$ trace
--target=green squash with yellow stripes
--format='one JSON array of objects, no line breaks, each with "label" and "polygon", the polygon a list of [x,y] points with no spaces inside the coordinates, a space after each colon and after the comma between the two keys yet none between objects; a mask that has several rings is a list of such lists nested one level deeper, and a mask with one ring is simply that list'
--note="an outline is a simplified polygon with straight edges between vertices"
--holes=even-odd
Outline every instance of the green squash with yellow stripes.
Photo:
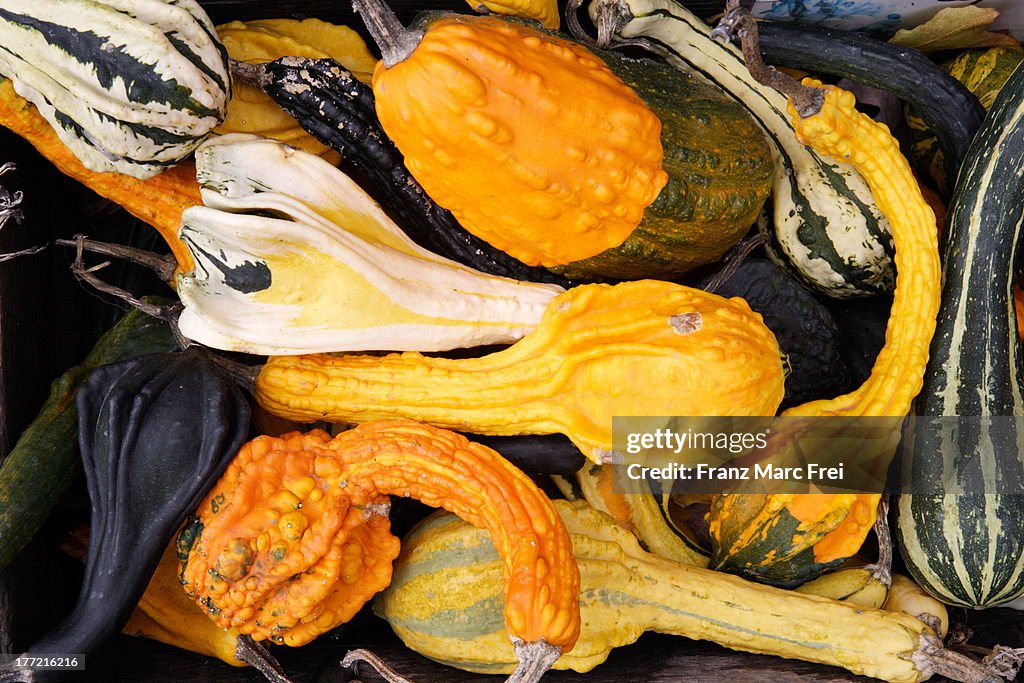
[{"label": "green squash with yellow stripes", "polygon": [[[940,68],[963,84],[976,96],[986,110],[990,108],[1003,85],[1017,66],[1024,60],[1024,50],[1001,47],[967,49],[955,57],[940,64]],[[931,179],[942,194],[947,196],[956,178],[949,178],[944,165],[944,155],[935,134],[909,105],[904,113],[908,128],[909,154],[919,171]]]},{"label": "green squash with yellow stripes", "polygon": [[229,58],[204,10],[193,0],[7,0],[0,5],[0,74],[12,79],[16,93],[32,102],[52,126],[61,140],[89,170],[100,172],[118,172],[145,179],[181,161],[223,121],[230,96]]},{"label": "green squash with yellow stripes", "polygon": [[1019,419],[1024,413],[1024,381],[1019,370],[1021,345],[1018,337],[1012,290],[1018,265],[1016,255],[1024,234],[1024,182],[1019,171],[1024,163],[1024,67],[1018,67],[1002,87],[966,156],[950,206],[949,231],[944,258],[942,301],[922,390],[918,396],[915,414],[923,417],[909,433],[909,456],[904,474],[904,490],[910,490],[898,500],[897,538],[910,573],[923,588],[945,603],[985,608],[1006,603],[1024,594],[1024,429]]}]

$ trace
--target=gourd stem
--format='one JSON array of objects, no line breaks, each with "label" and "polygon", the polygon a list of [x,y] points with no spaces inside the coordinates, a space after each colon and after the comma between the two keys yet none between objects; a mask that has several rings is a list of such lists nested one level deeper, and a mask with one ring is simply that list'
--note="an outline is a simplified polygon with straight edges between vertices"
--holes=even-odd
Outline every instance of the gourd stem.
[{"label": "gourd stem", "polygon": [[424,31],[419,29],[408,29],[399,22],[397,17],[382,0],[353,0],[353,8],[362,18],[368,30],[381,52],[384,65],[389,68],[399,63],[409,57],[424,37]]},{"label": "gourd stem", "polygon": [[229,62],[232,77],[261,90],[265,90],[274,80],[266,68],[266,64],[250,64],[231,59]]},{"label": "gourd stem", "polygon": [[887,587],[891,585],[892,579],[891,568],[893,553],[892,541],[888,521],[888,513],[889,503],[888,496],[883,495],[879,501],[877,509],[877,516],[874,527],[878,545],[878,561],[868,567],[872,570],[873,577],[883,582]]},{"label": "gourd stem", "polygon": [[725,257],[725,266],[720,272],[716,274],[704,289],[709,292],[716,293],[719,288],[732,277],[746,259],[754,250],[768,241],[766,234],[760,232],[735,246]]},{"label": "gourd stem", "polygon": [[365,662],[371,666],[383,679],[389,683],[411,683],[409,680],[401,676],[389,666],[381,659],[367,650],[361,649],[355,649],[348,652],[341,661],[341,667],[355,669],[359,662]]},{"label": "gourd stem", "polygon": [[505,683],[536,683],[553,665],[561,655],[560,649],[542,640],[534,642],[527,642],[517,639],[513,639],[515,653],[519,662],[516,668]]},{"label": "gourd stem", "polygon": [[748,9],[741,7],[738,0],[729,0],[726,6],[726,13],[712,32],[712,37],[730,39],[734,36],[738,37],[748,71],[756,81],[779,91],[791,99],[799,115],[803,118],[807,118],[820,112],[824,99],[824,93],[821,89],[805,86],[792,77],[764,63],[760,52],[757,26]]},{"label": "gourd stem", "polygon": [[938,636],[928,633],[920,635],[920,648],[910,658],[919,670],[936,674],[961,683],[1003,683],[1003,678],[982,663],[964,655],[945,648]]},{"label": "gourd stem", "polygon": [[270,683],[292,683],[290,679],[286,676],[278,661],[274,658],[266,648],[247,635],[240,635],[237,640],[235,655],[237,659],[246,663],[258,670]]},{"label": "gourd stem", "polygon": [[81,235],[76,235],[74,240],[57,239],[56,245],[80,248],[85,251],[112,256],[149,268],[164,282],[171,281],[178,264],[172,256],[164,256],[144,250],[128,246],[91,240]]}]

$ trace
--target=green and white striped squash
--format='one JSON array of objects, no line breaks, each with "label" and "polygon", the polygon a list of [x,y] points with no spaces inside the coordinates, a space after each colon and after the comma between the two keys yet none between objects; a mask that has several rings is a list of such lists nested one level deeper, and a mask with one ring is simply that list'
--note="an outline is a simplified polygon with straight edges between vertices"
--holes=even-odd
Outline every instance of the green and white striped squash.
[{"label": "green and white striped squash", "polygon": [[185,209],[179,235],[195,262],[194,269],[177,275],[177,291],[184,308],[177,325],[185,337],[218,349],[264,355],[287,355],[340,351],[431,351],[514,342],[535,328],[551,299],[565,290],[556,285],[531,283],[488,275],[436,255],[414,244],[354,181],[321,157],[267,138],[232,133],[210,139],[196,150],[196,167],[204,205]]},{"label": "green and white striped squash", "polygon": [[228,58],[205,11],[193,0],[5,0],[0,6],[0,73],[12,80],[16,92],[33,103],[54,128],[61,140],[88,169],[99,172],[118,172],[145,179],[186,158],[224,119],[230,94]]},{"label": "green and white striped squash", "polygon": [[[1024,67],[1019,66],[1001,90],[965,158],[950,207],[949,232],[944,258],[942,301],[923,387],[917,399],[916,414],[927,417],[970,416],[953,431],[931,423],[913,430],[907,472],[913,493],[899,497],[897,535],[907,566],[918,583],[935,597],[949,604],[982,607],[1004,604],[1024,593],[1024,495],[1006,495],[1018,489],[1024,476],[1024,433],[1018,423],[1024,412],[1020,356],[1012,289],[1024,222]],[[997,418],[978,423],[977,416]]]},{"label": "green and white striped squash", "polygon": [[[865,180],[849,166],[827,160],[796,140],[784,95],[757,83],[750,75],[738,48],[711,38],[711,29],[700,19],[674,0],[591,0],[588,10],[595,23],[611,29],[611,44],[635,44],[657,54],[676,67],[714,83],[742,104],[761,125],[772,147],[774,159],[772,230],[768,231],[770,256],[780,265],[796,273],[812,288],[830,297],[841,298],[871,295],[889,291],[894,287],[893,248],[888,224],[877,208]],[[762,229],[767,230],[768,222],[762,221]]]}]

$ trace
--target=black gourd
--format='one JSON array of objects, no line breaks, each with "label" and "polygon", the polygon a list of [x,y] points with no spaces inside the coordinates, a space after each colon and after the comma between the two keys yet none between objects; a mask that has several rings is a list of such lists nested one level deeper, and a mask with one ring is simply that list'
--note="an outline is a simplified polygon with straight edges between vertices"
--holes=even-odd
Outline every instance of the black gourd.
[{"label": "black gourd", "polygon": [[[79,442],[91,507],[91,534],[83,581],[77,605],[65,621],[29,649],[29,656],[60,653],[88,654],[123,627],[142,594],[161,554],[186,516],[191,513],[247,438],[250,409],[243,392],[198,348],[176,353],[155,354],[97,368],[78,391]],[[58,679],[60,671],[33,671],[30,680],[45,681]]]}]

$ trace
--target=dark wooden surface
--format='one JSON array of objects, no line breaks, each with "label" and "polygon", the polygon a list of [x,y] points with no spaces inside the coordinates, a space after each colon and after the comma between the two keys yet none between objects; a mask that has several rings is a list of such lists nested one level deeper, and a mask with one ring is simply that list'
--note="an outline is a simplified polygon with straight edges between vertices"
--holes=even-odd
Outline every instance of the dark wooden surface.
[{"label": "dark wooden surface", "polygon": [[[81,289],[69,275],[67,253],[52,248],[43,254],[0,265],[0,454],[4,454],[44,401],[51,380],[82,357],[100,331],[111,323],[118,310]],[[837,682],[866,680],[837,669],[772,657],[737,653],[715,645],[648,633],[635,644],[615,651],[606,664],[585,675],[555,671],[545,678],[554,683],[576,681],[592,683],[706,681]],[[58,542],[84,514],[84,499],[80,490],[71,491],[38,538],[0,578],[0,651],[19,651],[59,621],[74,601],[76,565],[57,551]],[[9,225],[0,234],[0,253],[86,232],[102,235],[109,217],[119,226],[127,225],[90,194],[55,171],[22,142],[0,128],[0,159],[18,162],[19,173],[0,180],[8,188],[25,190],[26,222]],[[278,648],[275,653],[296,682],[341,683],[348,679],[337,663],[352,646],[370,649],[414,681],[456,683],[485,680],[498,681],[501,677],[483,677],[443,667],[405,649],[384,622],[365,612],[349,624],[301,649]],[[71,681],[140,682],[255,682],[263,679],[251,669],[235,669],[220,662],[156,643],[120,636],[87,659],[87,671],[70,677]],[[260,2],[249,0],[201,0],[215,22],[284,16],[311,17],[360,26],[346,0],[291,0]],[[965,621],[977,629],[976,643],[1024,646],[1024,619],[1007,609],[982,612],[954,612],[954,621]],[[467,7],[456,0],[403,1],[398,14],[406,21],[419,9]],[[363,668],[359,676],[368,683],[382,680]],[[122,241],[138,241],[137,234],[109,235]],[[695,0],[701,10],[717,3],[713,0]]]}]

